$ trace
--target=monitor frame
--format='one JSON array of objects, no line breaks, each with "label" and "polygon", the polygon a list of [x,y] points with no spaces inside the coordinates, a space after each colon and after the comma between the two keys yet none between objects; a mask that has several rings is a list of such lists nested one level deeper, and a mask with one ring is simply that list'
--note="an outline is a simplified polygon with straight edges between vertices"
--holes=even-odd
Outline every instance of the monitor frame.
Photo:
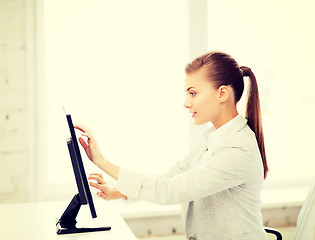
[{"label": "monitor frame", "polygon": [[71,137],[67,142],[69,152],[76,181],[79,193],[81,204],[84,205],[88,204],[89,206],[92,218],[96,218],[97,216],[95,209],[93,200],[87,179],[79,147],[77,139],[74,128],[73,122],[70,114],[67,114],[66,116],[71,136]]},{"label": "monitor frame", "polygon": [[67,140],[67,144],[70,157],[78,191],[79,193],[75,195],[61,217],[56,224],[57,228],[57,235],[67,234],[88,232],[103,231],[107,231],[112,228],[108,226],[104,227],[90,228],[76,228],[76,222],[77,224],[76,218],[79,212],[81,205],[89,205],[90,210],[92,218],[97,218],[96,211],[94,205],[92,196],[87,179],[81,155],[71,116],[70,114],[66,114],[67,121],[69,128],[71,137]]}]

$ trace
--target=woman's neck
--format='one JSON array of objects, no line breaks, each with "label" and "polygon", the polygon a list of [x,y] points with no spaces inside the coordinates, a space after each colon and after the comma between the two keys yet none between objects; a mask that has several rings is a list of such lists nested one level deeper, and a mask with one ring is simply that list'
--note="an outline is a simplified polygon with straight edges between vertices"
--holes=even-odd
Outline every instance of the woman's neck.
[{"label": "woman's neck", "polygon": [[234,109],[227,111],[222,112],[218,118],[215,122],[212,122],[215,128],[217,129],[224,125],[225,124],[230,121],[238,115],[238,110],[237,112],[236,106]]}]

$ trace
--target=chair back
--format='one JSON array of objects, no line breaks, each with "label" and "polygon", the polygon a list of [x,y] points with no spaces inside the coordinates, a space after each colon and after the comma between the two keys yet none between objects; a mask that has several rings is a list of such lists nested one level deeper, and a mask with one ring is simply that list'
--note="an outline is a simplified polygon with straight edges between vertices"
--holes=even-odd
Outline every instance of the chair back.
[{"label": "chair back", "polygon": [[314,184],[309,192],[307,197],[302,207],[297,220],[297,227],[295,235],[294,240],[313,240],[315,236],[315,188],[315,184]]}]

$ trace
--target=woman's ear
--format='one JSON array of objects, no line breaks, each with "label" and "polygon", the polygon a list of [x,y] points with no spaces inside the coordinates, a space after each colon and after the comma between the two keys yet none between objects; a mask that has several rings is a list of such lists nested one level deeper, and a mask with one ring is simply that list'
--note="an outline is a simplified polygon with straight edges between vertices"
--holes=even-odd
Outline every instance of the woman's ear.
[{"label": "woman's ear", "polygon": [[219,87],[218,92],[219,102],[224,102],[228,99],[230,94],[230,90],[228,86],[223,85]]}]

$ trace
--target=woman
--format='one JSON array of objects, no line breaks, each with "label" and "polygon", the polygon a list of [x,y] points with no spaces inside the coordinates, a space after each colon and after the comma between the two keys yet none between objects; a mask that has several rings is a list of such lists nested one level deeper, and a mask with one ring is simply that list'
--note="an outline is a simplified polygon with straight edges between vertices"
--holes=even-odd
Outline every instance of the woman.
[{"label": "woman", "polygon": [[[91,186],[101,190],[98,195],[105,199],[131,198],[164,204],[183,203],[183,218],[185,223],[187,239],[221,239],[258,240],[267,239],[262,223],[260,195],[263,181],[268,171],[264,146],[258,90],[255,76],[249,67],[240,67],[230,55],[220,52],[211,52],[196,59],[186,67],[186,78],[185,87],[187,94],[184,105],[192,114],[195,124],[202,124],[210,122],[214,125],[204,133],[202,139],[183,160],[179,162],[166,173],[157,177],[143,175],[117,166],[111,163],[103,157],[90,131],[84,127],[79,125],[75,127],[80,129],[87,138],[87,144],[82,138],[78,139],[89,157],[95,164],[109,175],[118,181],[118,190],[108,187],[102,178],[102,174],[93,174],[88,178],[98,183],[90,182]],[[246,119],[239,115],[236,106],[242,95],[244,88],[244,77],[249,77],[249,86],[247,100]]]}]

